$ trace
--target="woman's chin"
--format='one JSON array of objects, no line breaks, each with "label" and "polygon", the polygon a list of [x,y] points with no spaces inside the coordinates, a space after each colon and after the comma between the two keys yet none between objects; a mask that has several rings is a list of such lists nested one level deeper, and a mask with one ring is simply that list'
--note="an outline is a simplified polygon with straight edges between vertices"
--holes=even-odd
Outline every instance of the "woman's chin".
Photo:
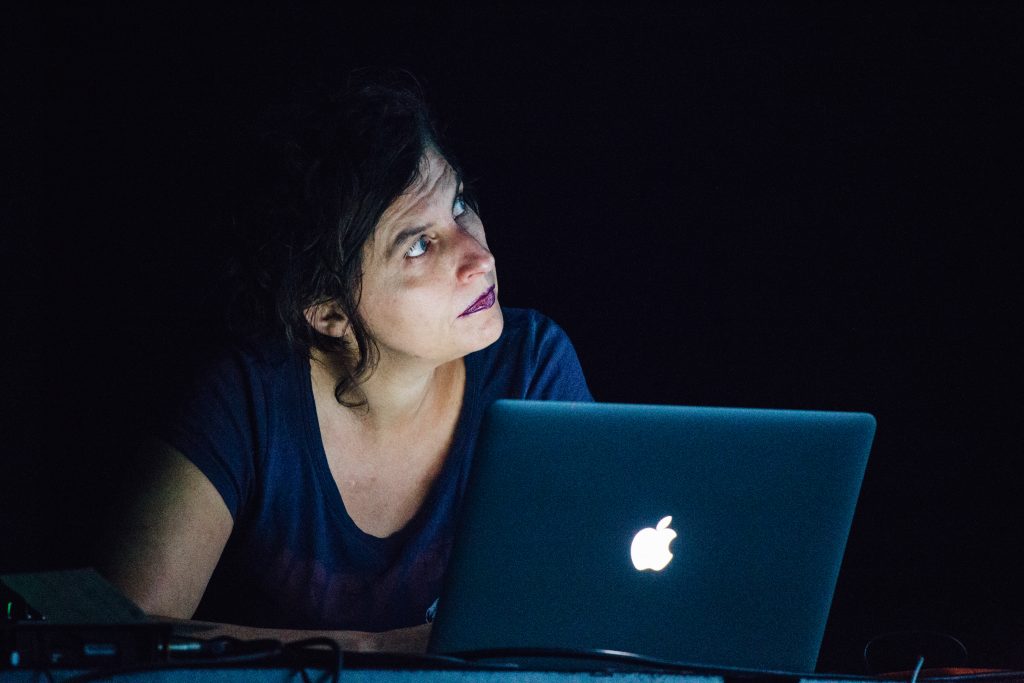
[{"label": "woman's chin", "polygon": [[465,319],[471,328],[472,347],[470,352],[478,351],[489,346],[498,340],[503,330],[504,321],[500,305],[496,303],[486,310],[475,313]]}]

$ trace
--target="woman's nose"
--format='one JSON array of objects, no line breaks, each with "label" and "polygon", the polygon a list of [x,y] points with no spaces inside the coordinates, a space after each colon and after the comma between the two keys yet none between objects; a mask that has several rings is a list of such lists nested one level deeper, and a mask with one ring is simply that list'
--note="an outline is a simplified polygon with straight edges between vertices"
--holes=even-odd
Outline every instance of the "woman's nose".
[{"label": "woman's nose", "polygon": [[466,231],[461,231],[459,243],[460,248],[457,272],[460,281],[468,281],[474,278],[488,273],[494,270],[495,264],[494,257],[484,244],[475,236]]}]

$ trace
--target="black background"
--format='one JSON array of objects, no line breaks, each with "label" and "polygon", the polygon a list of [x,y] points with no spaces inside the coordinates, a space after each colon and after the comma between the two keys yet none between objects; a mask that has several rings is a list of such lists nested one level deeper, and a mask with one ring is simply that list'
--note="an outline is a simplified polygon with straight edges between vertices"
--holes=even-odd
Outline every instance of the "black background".
[{"label": "black background", "polygon": [[1024,665],[1024,589],[1020,580],[1022,440],[1019,230],[1024,13],[1013,3],[816,6],[700,2],[525,7],[266,9],[172,5],[51,5],[5,18],[6,72],[3,274],[3,464],[0,470],[1,571],[89,564],[89,547],[138,434],[189,365],[219,337],[219,270],[230,245],[225,197],[244,171],[230,143],[242,123],[304,84],[339,81],[353,66],[394,65],[413,70],[478,191],[506,305],[536,307],[560,322],[574,341],[595,397],[603,401],[860,410],[877,415],[878,432],[822,652],[820,668],[861,671],[860,652],[871,636],[900,629],[939,630],[964,640],[976,665]]}]

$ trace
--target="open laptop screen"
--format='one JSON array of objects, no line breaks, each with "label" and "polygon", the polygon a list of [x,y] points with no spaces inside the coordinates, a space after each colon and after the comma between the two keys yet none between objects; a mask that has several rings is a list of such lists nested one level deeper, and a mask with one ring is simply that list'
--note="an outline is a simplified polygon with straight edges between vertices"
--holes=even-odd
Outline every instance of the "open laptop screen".
[{"label": "open laptop screen", "polygon": [[864,413],[520,401],[498,401],[489,409],[462,506],[457,534],[429,650],[448,653],[497,648],[555,648],[615,650],[668,660],[719,666],[811,672],[816,662],[875,427],[874,417]]}]

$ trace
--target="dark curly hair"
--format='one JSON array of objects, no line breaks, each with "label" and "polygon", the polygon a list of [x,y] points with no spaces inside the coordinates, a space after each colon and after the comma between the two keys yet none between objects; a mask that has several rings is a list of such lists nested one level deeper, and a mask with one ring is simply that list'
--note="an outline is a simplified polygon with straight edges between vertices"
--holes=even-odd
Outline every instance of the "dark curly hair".
[{"label": "dark curly hair", "polygon": [[[408,74],[359,73],[351,75],[345,88],[327,95],[322,93],[267,116],[256,128],[261,160],[244,171],[264,180],[251,187],[245,210],[238,213],[247,245],[234,267],[237,294],[229,309],[234,331],[283,333],[290,343],[310,354],[314,348],[344,357],[348,373],[335,387],[335,395],[340,404],[352,407],[365,404],[365,400],[350,401],[345,399],[374,368],[380,353],[359,311],[364,247],[385,210],[419,178],[421,160],[428,148],[434,148],[458,171],[454,159],[443,150],[417,81]],[[323,335],[311,326],[303,313],[308,307],[334,301],[348,318],[353,342]]]}]

